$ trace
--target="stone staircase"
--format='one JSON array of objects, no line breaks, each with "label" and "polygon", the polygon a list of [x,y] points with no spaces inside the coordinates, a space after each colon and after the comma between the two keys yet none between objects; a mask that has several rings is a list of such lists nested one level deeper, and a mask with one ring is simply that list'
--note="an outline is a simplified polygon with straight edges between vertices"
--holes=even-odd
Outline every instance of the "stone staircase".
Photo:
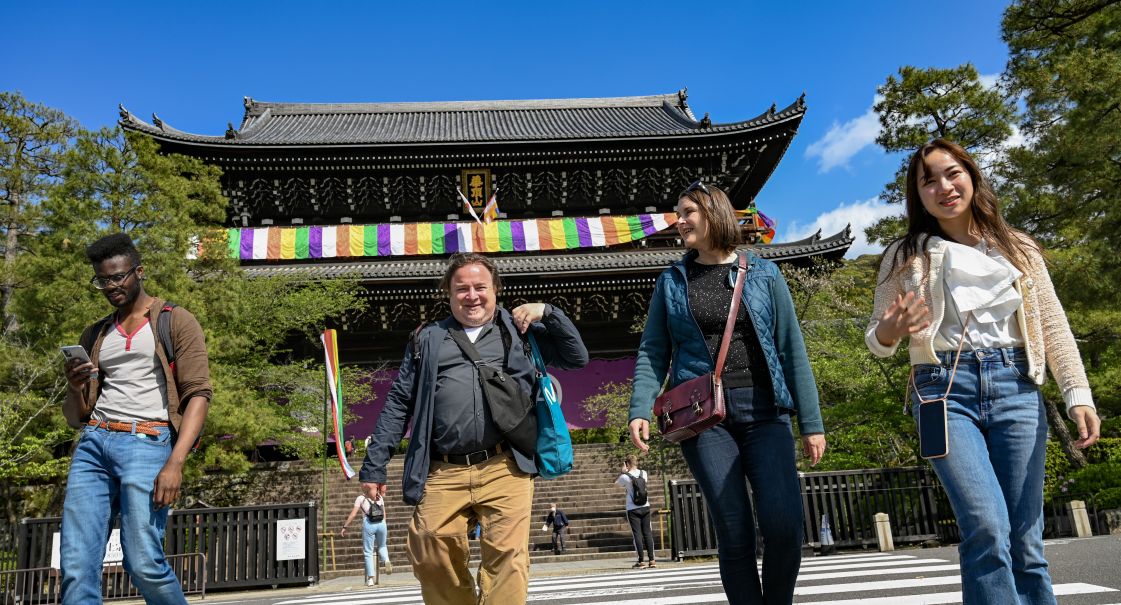
[{"label": "stone staircase", "polygon": [[[622,460],[607,444],[576,445],[574,471],[560,478],[548,480],[539,477],[534,480],[534,498],[531,536],[531,562],[615,558],[634,554],[632,539],[625,515],[625,493],[613,483],[619,474]],[[327,538],[328,556],[320,565],[322,579],[363,574],[361,519],[356,517],[344,538],[336,535],[349,513],[360,490],[357,478],[348,482],[335,472],[328,481],[329,502],[327,513],[328,530],[333,534],[333,558],[330,549],[332,538]],[[390,559],[397,573],[409,573],[405,547],[408,523],[413,508],[402,503],[399,494],[404,456],[395,456],[387,467],[390,495],[387,499],[388,544]],[[551,532],[540,531],[550,504],[555,503],[571,520],[566,539],[567,554],[553,555],[551,544]],[[652,510],[664,509],[664,478],[655,469],[645,468],[649,475],[649,496]],[[663,521],[664,532],[660,531],[659,521],[656,514],[652,521],[653,535],[660,559],[668,556],[670,539],[668,527]],[[471,540],[473,569],[479,557],[478,541]],[[356,470],[360,467],[362,460],[357,457],[350,461]]]}]

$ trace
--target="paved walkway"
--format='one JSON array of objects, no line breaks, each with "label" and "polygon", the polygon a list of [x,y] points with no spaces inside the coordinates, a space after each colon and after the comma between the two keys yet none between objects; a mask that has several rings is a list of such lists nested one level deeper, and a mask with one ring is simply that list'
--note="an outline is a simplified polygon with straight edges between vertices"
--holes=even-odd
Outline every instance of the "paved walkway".
[{"label": "paved walkway", "polygon": [[[221,592],[211,593],[203,600],[196,596],[188,599],[191,603],[206,604],[231,603],[252,604],[259,600],[271,602],[283,598],[307,597],[319,593],[332,593],[360,589],[366,590],[363,576],[348,576],[322,581],[313,586],[257,590],[237,592]],[[530,570],[531,579],[606,572],[637,571],[631,569],[636,559],[632,555],[624,558],[532,563]],[[389,575],[382,574],[379,586],[387,588],[400,588],[420,585],[409,568],[404,566],[401,570]],[[658,567],[678,568],[711,563],[711,559],[701,558],[681,563],[669,561],[658,562]],[[478,561],[473,561],[471,567],[472,573],[476,572]]]}]

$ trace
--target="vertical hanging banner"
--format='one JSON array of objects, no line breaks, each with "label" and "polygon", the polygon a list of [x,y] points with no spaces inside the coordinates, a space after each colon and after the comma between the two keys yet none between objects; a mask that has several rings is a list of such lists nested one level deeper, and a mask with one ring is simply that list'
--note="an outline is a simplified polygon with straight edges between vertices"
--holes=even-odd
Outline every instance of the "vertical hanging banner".
[{"label": "vertical hanging banner", "polygon": [[321,339],[324,344],[326,376],[326,389],[329,394],[325,399],[325,405],[329,406],[328,410],[332,419],[336,453],[343,473],[348,480],[354,477],[356,473],[350,465],[346,457],[344,438],[344,425],[342,397],[342,385],[338,360],[337,333],[332,329],[326,329],[323,333]]}]

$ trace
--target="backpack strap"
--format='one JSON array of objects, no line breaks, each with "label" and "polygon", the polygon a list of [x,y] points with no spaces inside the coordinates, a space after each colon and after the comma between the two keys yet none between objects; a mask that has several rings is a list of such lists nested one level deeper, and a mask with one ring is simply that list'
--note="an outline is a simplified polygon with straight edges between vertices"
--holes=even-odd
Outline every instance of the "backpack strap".
[{"label": "backpack strap", "polygon": [[412,332],[409,338],[409,342],[412,348],[412,354],[414,363],[418,363],[420,360],[420,351],[419,340],[421,332],[429,325],[437,322],[423,322],[416,327]]},{"label": "backpack strap", "polygon": [[157,317],[157,335],[163,348],[173,375],[176,375],[175,352],[172,336],[171,317],[171,312],[177,305],[171,302],[165,302]]},{"label": "backpack strap", "polygon": [[115,316],[115,312],[108,315],[94,323],[89,331],[85,333],[84,337],[79,344],[85,349],[87,353],[92,359],[93,349],[97,339],[106,328],[110,324],[114,321]]}]

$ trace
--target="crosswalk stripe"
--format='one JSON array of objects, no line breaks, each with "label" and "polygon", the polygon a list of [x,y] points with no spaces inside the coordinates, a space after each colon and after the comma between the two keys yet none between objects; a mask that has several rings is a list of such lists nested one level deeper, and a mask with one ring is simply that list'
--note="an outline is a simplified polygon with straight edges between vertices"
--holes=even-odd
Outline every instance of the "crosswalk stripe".
[{"label": "crosswalk stripe", "polygon": [[829,565],[841,563],[850,564],[855,564],[861,562],[890,561],[896,561],[916,559],[918,557],[911,555],[885,554],[868,554],[857,556],[836,557],[832,556],[824,557],[803,558],[800,564],[804,567],[808,566]]},{"label": "crosswalk stripe", "polygon": [[916,558],[912,555],[906,555],[897,553],[885,552],[866,552],[843,555],[826,555],[803,558],[803,563],[814,561],[823,561],[827,560],[831,561],[854,560],[874,558],[903,557]]},{"label": "crosswalk stripe", "polygon": [[955,571],[959,569],[958,564],[949,563],[937,565],[919,565],[886,569],[876,569],[850,570],[835,572],[799,574],[798,582],[855,577],[893,575],[942,571]]},{"label": "crosswalk stripe", "polygon": [[[885,597],[865,597],[856,599],[807,602],[798,603],[798,605],[943,605],[961,603],[963,599],[962,592],[931,593],[916,595],[905,595]],[[1056,596],[1110,592],[1116,591],[1116,589],[1082,583],[1054,584],[1053,589]],[[581,605],[607,605],[601,604],[585,603]],[[611,605],[621,605],[619,602]]]},{"label": "crosswalk stripe", "polygon": [[[958,566],[945,560],[884,553],[831,557],[817,561],[818,565],[804,566],[795,591],[799,605],[948,605],[962,602],[961,590],[887,596],[863,596],[859,598],[805,601],[800,599],[859,592],[868,594],[919,590],[962,583],[959,574],[926,576],[932,573],[958,571]],[[722,590],[717,563],[664,569],[533,579],[530,583],[528,600],[538,602],[566,599],[579,600],[580,605],[697,605],[728,602]],[[420,588],[410,587],[358,590],[285,600],[275,605],[420,605],[422,601]],[[1066,583],[1053,585],[1056,596],[1117,592],[1117,589],[1085,583]],[[821,583],[816,582],[891,575],[908,577],[892,579]],[[693,591],[687,595],[665,593],[682,590]]]},{"label": "crosswalk stripe", "polygon": [[814,595],[838,593],[917,588],[924,588],[932,586],[942,586],[962,583],[959,575],[922,578],[851,583],[841,584],[832,584],[804,587],[800,586],[795,588],[795,595]]}]

